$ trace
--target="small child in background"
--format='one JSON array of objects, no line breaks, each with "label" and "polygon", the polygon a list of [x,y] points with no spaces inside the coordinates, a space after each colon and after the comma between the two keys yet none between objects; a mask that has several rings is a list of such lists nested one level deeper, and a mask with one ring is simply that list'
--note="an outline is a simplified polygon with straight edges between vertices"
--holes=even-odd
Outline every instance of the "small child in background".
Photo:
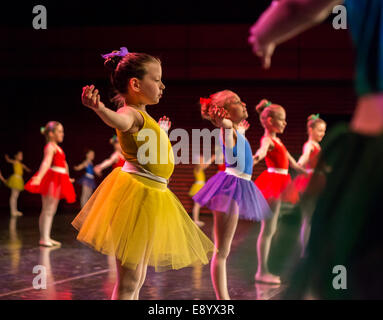
[{"label": "small child in background", "polygon": [[74,166],[74,171],[79,171],[85,169],[85,174],[77,181],[82,187],[82,191],[80,201],[81,207],[83,207],[87,201],[88,201],[91,196],[93,191],[96,187],[93,162],[95,156],[95,152],[92,150],[88,150],[86,153],[85,157],[86,157],[84,161],[80,164],[76,166]]}]

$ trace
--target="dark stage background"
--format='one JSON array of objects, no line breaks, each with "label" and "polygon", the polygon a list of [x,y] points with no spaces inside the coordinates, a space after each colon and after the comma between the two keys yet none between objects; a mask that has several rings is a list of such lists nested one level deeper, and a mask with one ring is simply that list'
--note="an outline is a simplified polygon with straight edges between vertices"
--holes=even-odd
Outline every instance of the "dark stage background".
[{"label": "dark stage background", "polygon": [[[23,2],[9,5],[5,9],[0,29],[1,39],[0,46],[1,94],[0,168],[5,178],[11,174],[13,168],[4,161],[4,153],[12,155],[18,150],[24,151],[24,161],[35,173],[41,161],[44,139],[38,129],[51,120],[61,121],[65,129],[65,139],[63,145],[70,168],[82,161],[86,147],[96,151],[95,163],[99,163],[113,152],[108,140],[115,133],[100,121],[95,114],[81,105],[80,96],[84,84],[95,84],[101,91],[102,98],[106,103],[109,89],[107,75],[100,55],[125,46],[131,51],[145,52],[161,57],[163,66],[163,77],[166,87],[164,96],[159,104],[147,109],[156,120],[163,115],[170,116],[174,128],[212,128],[210,123],[201,119],[197,103],[200,96],[206,96],[218,90],[232,89],[248,104],[250,128],[247,134],[254,151],[263,132],[253,107],[260,99],[267,98],[284,106],[287,112],[288,126],[282,138],[291,153],[298,157],[306,138],[306,117],[312,113],[320,113],[330,127],[336,122],[349,119],[356,102],[352,81],[354,72],[352,45],[347,30],[334,30],[330,20],[278,48],[273,59],[271,71],[263,71],[247,43],[248,29],[270,1],[255,1],[251,3],[212,1],[175,3],[159,2],[110,2],[101,3],[85,1],[47,1],[36,3]],[[191,165],[179,165],[176,169],[170,186],[189,211],[192,202],[186,194],[193,179]],[[34,30],[32,26],[32,7],[37,4],[46,5],[48,15],[48,30]],[[27,212],[39,212],[40,197],[22,192],[18,206]],[[8,207],[9,190],[4,186],[0,186],[0,207]],[[208,170],[208,177],[217,170],[213,167]],[[75,207],[62,204],[62,208],[71,210]],[[261,166],[255,171],[254,177],[262,170]],[[26,181],[32,174],[24,174]],[[75,178],[81,173],[72,173]]]}]

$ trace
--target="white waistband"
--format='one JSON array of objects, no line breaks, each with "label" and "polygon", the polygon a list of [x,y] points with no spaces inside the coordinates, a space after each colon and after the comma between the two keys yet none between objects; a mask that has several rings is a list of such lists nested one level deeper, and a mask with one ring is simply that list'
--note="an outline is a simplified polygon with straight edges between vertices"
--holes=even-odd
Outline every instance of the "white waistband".
[{"label": "white waistband", "polygon": [[251,176],[252,175],[241,172],[236,169],[231,167],[227,167],[224,172],[230,175],[237,176],[235,177],[241,178],[246,180],[251,181]]},{"label": "white waistband", "polygon": [[62,167],[54,166],[53,165],[50,169],[53,171],[60,173],[65,174],[67,173],[66,168]]},{"label": "white waistband", "polygon": [[288,175],[288,169],[277,168],[273,168],[271,167],[266,170],[270,173],[277,173],[279,174]]},{"label": "white waistband", "polygon": [[306,168],[306,172],[309,174],[314,172],[314,169],[312,168],[308,168],[307,170]]},{"label": "white waistband", "polygon": [[167,185],[168,184],[168,180],[162,177],[156,175],[147,170],[142,167],[127,161],[126,160],[121,170],[125,172],[131,173],[148,178],[153,180]]},{"label": "white waistband", "polygon": [[85,176],[92,179],[94,178],[94,175],[93,175],[89,173],[85,173]]}]

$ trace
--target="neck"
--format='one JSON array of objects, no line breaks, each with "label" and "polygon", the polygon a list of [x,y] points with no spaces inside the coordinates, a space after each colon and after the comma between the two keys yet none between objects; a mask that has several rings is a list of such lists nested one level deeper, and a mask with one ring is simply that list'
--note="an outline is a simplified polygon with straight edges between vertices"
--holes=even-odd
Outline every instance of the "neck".
[{"label": "neck", "polygon": [[270,130],[266,128],[265,131],[265,136],[268,136],[272,138],[276,138],[276,132]]},{"label": "neck", "polygon": [[125,101],[125,106],[128,106],[138,110],[146,112],[146,105],[142,103],[140,103],[137,99],[131,98],[126,98]]}]

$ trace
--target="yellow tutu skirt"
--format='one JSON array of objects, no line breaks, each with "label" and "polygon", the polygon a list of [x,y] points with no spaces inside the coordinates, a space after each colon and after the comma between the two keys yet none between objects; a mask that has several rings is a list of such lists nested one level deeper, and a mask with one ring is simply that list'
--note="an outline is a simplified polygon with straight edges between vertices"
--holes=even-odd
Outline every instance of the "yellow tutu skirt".
[{"label": "yellow tutu skirt", "polygon": [[7,186],[12,189],[17,189],[15,190],[23,191],[24,189],[24,181],[21,175],[14,174],[10,176],[7,181]]},{"label": "yellow tutu skirt", "polygon": [[200,263],[207,264],[214,250],[214,245],[204,233],[194,224],[177,198],[165,185],[147,178],[124,172],[119,168],[115,168],[104,180],[71,224],[79,231],[77,239],[87,245],[104,254],[115,256],[124,267],[135,269],[139,263],[143,262],[154,267],[156,271],[164,271],[170,269],[178,269]]},{"label": "yellow tutu skirt", "polygon": [[189,196],[192,197],[205,185],[201,183],[194,183],[191,187],[189,191]]}]

